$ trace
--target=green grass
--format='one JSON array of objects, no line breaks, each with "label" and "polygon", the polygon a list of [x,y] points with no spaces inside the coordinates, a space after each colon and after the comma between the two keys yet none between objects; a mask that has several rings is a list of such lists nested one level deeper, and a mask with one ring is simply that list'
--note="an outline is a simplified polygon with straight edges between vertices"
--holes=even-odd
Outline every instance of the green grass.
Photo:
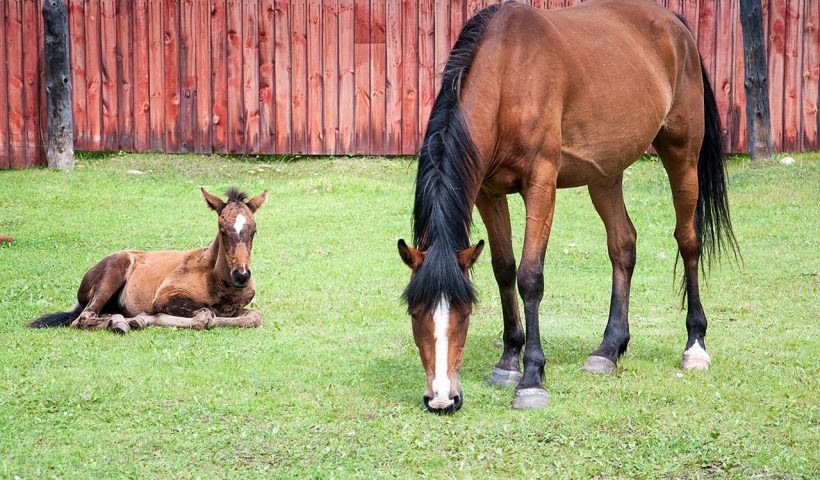
[{"label": "green grass", "polygon": [[[400,295],[410,275],[396,253],[395,239],[409,237],[415,163],[406,159],[312,159],[296,162],[191,156],[130,155],[85,157],[70,174],[36,169],[0,172],[0,232],[15,236],[14,245],[0,247],[0,478],[376,477],[705,478],[816,478],[820,475],[819,414],[820,328],[820,156],[806,154],[791,166],[732,160],[730,182],[732,214],[745,263],[739,269],[724,261],[703,284],[702,299],[710,322],[707,343],[714,362],[709,372],[685,373],[677,369],[687,335],[673,271],[676,253],[669,187],[659,162],[647,158],[627,170],[625,198],[638,232],[638,262],[632,288],[630,347],[616,375],[600,377],[577,371],[603,333],[610,294],[610,271],[603,228],[584,189],[560,190],[547,263],[541,330],[547,360],[546,381],[551,406],[541,411],[511,410],[512,391],[483,384],[500,354],[501,312],[488,252],[477,262],[474,279],[481,299],[472,320],[462,374],[466,405],[453,417],[425,414],[420,403],[424,378]],[[207,244],[216,233],[215,218],[198,195],[198,184],[220,192],[233,183],[255,194],[267,187],[272,197],[257,216],[258,230],[253,253],[258,308],[266,318],[262,329],[195,331],[151,329],[123,336],[66,329],[31,331],[22,326],[41,313],[71,307],[80,278],[100,257],[119,249],[186,249]],[[524,214],[519,197],[511,197],[516,251],[520,251]],[[478,215],[472,239],[487,238]]]}]

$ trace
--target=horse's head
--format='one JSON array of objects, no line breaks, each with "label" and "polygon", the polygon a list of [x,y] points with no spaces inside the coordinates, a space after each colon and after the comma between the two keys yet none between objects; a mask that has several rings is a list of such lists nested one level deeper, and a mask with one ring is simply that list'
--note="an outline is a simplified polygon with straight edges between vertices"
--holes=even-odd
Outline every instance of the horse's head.
[{"label": "horse's head", "polygon": [[236,288],[242,288],[247,286],[251,279],[250,265],[252,244],[256,228],[254,213],[264,204],[268,197],[267,191],[247,201],[247,194],[234,188],[229,189],[226,193],[227,201],[223,201],[218,197],[208,193],[205,189],[201,188],[202,195],[210,208],[217,212],[219,229],[218,240],[221,244],[221,250],[224,254],[230,274],[231,280]]},{"label": "horse's head", "polygon": [[[472,288],[469,282],[469,271],[483,250],[483,241],[459,252],[427,254],[431,251],[420,251],[409,246],[402,240],[398,241],[399,254],[406,265],[411,268],[411,281],[405,294],[408,304],[408,311],[412,318],[412,330],[427,377],[426,388],[422,400],[428,411],[439,413],[453,413],[463,405],[463,397],[459,376],[473,301],[455,300],[456,295],[441,294],[442,286],[435,283],[445,282],[451,287],[456,284],[469,290],[467,297],[472,298]],[[447,255],[445,259],[437,255]]]}]

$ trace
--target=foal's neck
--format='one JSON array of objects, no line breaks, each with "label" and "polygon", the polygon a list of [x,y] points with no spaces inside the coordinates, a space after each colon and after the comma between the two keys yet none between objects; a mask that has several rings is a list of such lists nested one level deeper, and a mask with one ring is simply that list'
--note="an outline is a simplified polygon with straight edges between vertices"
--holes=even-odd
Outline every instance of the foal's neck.
[{"label": "foal's neck", "polygon": [[215,276],[226,279],[230,279],[230,272],[221,239],[220,233],[218,232],[215,238],[209,246],[208,251],[209,262],[212,268],[212,272]]}]

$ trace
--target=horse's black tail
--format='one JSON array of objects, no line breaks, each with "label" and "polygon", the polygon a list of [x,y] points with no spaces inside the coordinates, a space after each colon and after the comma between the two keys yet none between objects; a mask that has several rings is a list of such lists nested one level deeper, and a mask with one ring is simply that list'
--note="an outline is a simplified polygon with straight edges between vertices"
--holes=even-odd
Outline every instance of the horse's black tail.
[{"label": "horse's black tail", "polygon": [[26,326],[29,328],[44,328],[63,327],[67,326],[80,315],[82,309],[78,303],[75,307],[68,311],[62,312],[57,312],[46,314],[31,322]]},{"label": "horse's black tail", "polygon": [[721,132],[721,124],[713,91],[701,58],[701,67],[704,89],[704,110],[705,130],[697,167],[699,194],[695,214],[695,226],[700,244],[700,255],[708,267],[715,258],[724,250],[729,249],[737,259],[740,254],[732,228],[727,193],[725,157]]}]

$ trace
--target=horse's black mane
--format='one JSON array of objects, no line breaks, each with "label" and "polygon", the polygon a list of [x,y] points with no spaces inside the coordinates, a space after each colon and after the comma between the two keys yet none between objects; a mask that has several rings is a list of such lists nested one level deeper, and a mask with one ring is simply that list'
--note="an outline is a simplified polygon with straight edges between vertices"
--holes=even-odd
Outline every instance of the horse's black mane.
[{"label": "horse's black mane", "polygon": [[476,50],[486,26],[502,4],[495,4],[480,11],[465,24],[450,54],[443,73],[442,86],[433,106],[419,157],[413,216],[413,242],[416,248],[427,252],[423,263],[402,295],[409,306],[423,305],[433,310],[443,295],[451,304],[473,304],[476,299],[473,287],[458,265],[455,253],[469,247],[469,233],[472,222],[471,209],[466,198],[478,188],[479,153],[470,136],[465,120],[459,107],[459,99],[462,81],[469,71]]},{"label": "horse's black mane", "polygon": [[245,202],[248,197],[248,193],[241,191],[236,187],[232,186],[225,192],[227,197],[227,203],[235,202],[239,203],[240,202]]}]

